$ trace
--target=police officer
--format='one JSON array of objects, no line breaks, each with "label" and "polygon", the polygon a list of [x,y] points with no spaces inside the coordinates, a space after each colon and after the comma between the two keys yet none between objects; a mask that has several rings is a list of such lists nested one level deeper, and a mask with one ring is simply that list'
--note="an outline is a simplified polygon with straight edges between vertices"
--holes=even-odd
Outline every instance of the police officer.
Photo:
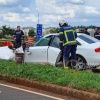
[{"label": "police officer", "polygon": [[100,28],[98,27],[96,27],[95,30],[94,37],[99,40],[100,40]]},{"label": "police officer", "polygon": [[[68,24],[63,20],[61,20],[59,24],[60,28],[59,32],[60,44],[60,48],[63,52],[64,60],[64,64],[65,66],[64,67],[68,68],[68,64],[67,66],[69,60],[70,52],[71,54],[72,60],[76,60],[76,50],[77,46],[76,41],[77,35],[75,31],[76,30],[72,30],[74,29],[70,26],[68,26]],[[72,65],[74,68],[76,65],[75,61]]]},{"label": "police officer", "polygon": [[20,26],[17,26],[17,31],[16,29],[13,36],[15,41],[15,45],[18,47],[20,47],[22,42],[24,39],[24,33],[21,29],[20,31]]}]

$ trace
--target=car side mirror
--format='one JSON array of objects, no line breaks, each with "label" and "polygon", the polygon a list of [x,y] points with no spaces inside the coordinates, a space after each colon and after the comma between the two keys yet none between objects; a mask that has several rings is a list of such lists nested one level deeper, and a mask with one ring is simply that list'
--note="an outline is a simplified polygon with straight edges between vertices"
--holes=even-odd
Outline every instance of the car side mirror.
[{"label": "car side mirror", "polygon": [[29,51],[26,52],[28,56],[29,55],[32,53]]}]

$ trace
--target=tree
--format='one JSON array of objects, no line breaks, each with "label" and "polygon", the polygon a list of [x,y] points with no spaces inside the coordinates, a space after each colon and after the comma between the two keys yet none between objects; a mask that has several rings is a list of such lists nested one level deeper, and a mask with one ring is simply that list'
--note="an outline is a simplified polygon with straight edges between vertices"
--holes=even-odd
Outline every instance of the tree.
[{"label": "tree", "polygon": [[77,26],[78,30],[80,27],[81,26]]},{"label": "tree", "polygon": [[49,32],[52,33],[58,33],[59,29],[60,28],[52,28],[54,29],[50,29]]},{"label": "tree", "polygon": [[0,38],[4,37],[3,36],[2,32],[0,32]]},{"label": "tree", "polygon": [[6,35],[13,35],[14,31],[15,30],[9,27],[6,27],[6,25],[4,26],[2,26],[2,33]]},{"label": "tree", "polygon": [[96,27],[97,26],[93,26],[92,29],[95,29]]},{"label": "tree", "polygon": [[3,25],[1,31],[0,36],[4,37],[8,36],[12,36],[14,32],[14,29],[10,28],[11,27],[6,27],[6,24],[4,27]]},{"label": "tree", "polygon": [[34,30],[35,29],[30,29],[28,33],[29,36],[35,36],[36,34]]}]

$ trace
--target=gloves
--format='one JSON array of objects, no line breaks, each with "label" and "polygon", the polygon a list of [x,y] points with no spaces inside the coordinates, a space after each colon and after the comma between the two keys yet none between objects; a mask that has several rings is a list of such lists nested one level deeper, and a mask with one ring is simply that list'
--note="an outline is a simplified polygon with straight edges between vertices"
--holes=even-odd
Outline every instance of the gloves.
[{"label": "gloves", "polygon": [[63,46],[60,46],[60,50],[62,51],[63,50]]}]

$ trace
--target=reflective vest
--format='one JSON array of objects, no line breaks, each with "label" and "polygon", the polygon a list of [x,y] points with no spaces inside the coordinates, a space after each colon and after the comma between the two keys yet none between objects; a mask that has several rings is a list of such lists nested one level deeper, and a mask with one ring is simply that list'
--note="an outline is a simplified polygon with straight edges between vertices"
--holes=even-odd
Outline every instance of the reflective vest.
[{"label": "reflective vest", "polygon": [[33,44],[34,40],[33,41],[33,37],[28,37],[28,44]]},{"label": "reflective vest", "polygon": [[76,44],[75,29],[74,31],[72,27],[62,27],[59,31],[60,43],[64,45],[63,46],[70,44]]}]

